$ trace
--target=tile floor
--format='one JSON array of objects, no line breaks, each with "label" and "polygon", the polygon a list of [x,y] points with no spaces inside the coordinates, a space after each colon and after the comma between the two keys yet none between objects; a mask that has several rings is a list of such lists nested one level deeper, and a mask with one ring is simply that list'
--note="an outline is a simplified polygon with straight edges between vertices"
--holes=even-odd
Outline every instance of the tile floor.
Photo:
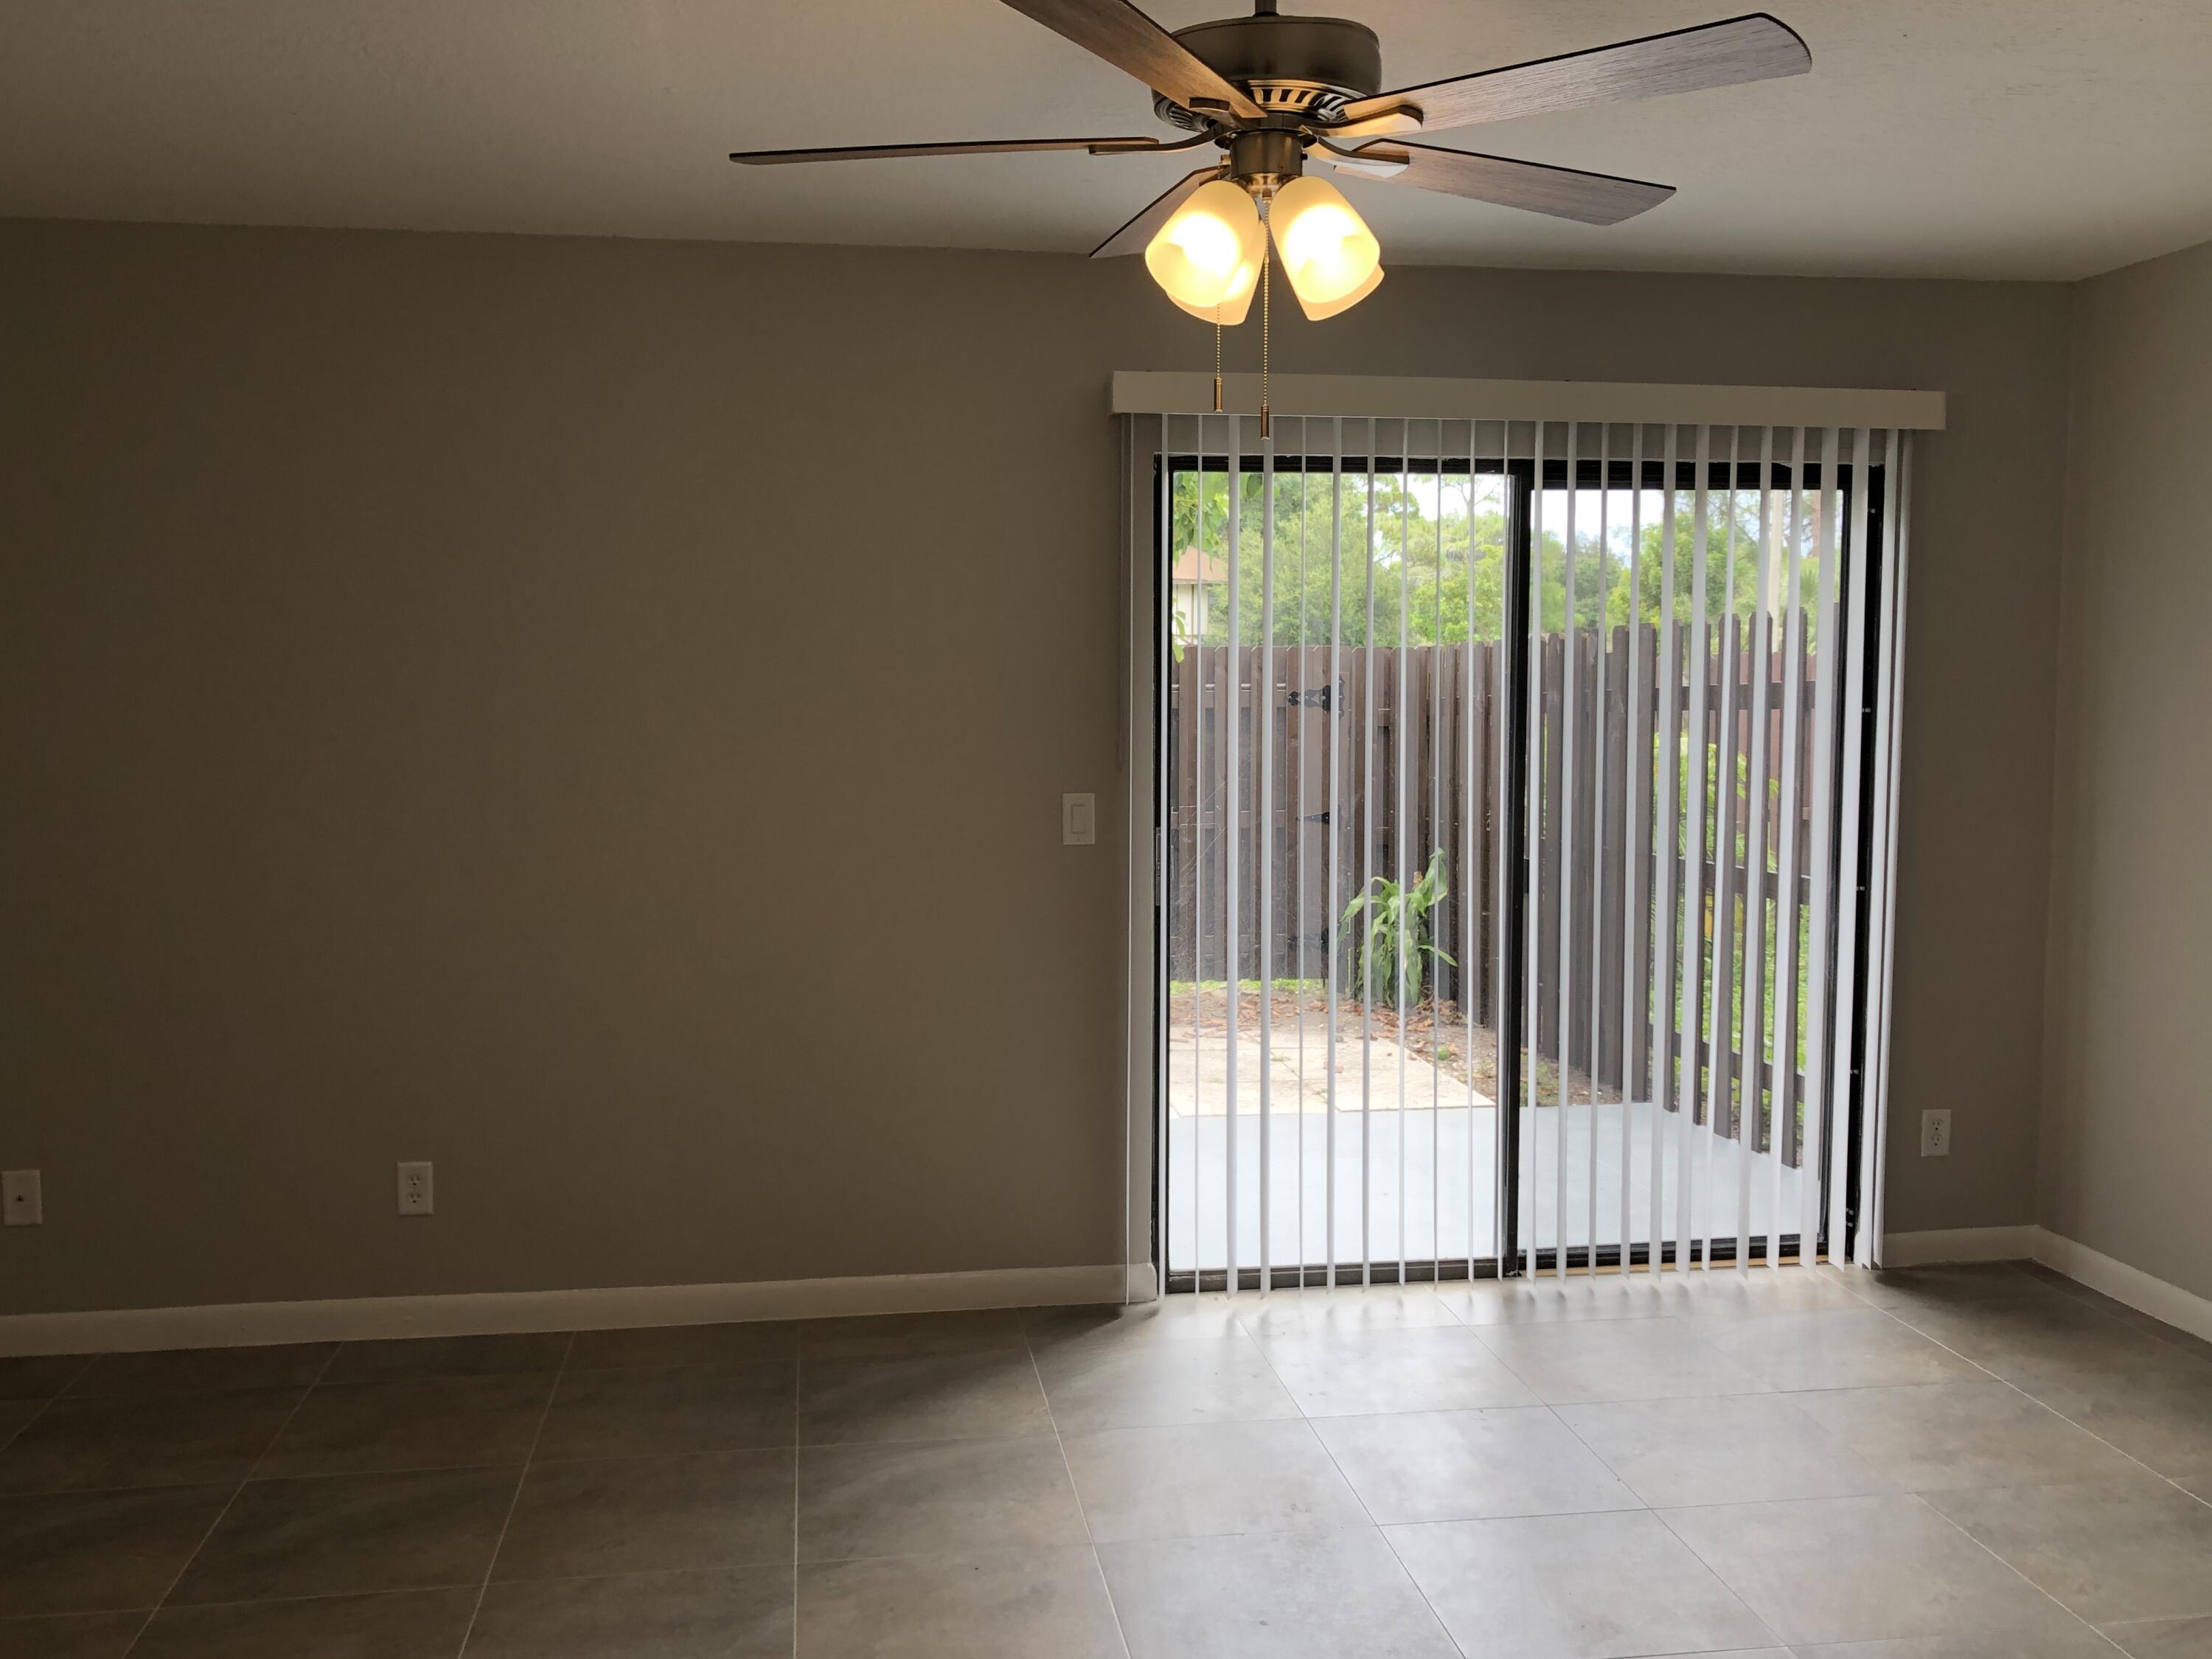
[{"label": "tile floor", "polygon": [[2212,1349],[2040,1270],[2002,1265],[1870,1276],[1826,1269],[1180,1298],[1137,1310],[1076,1309],[0,1361],[0,1659],[343,1659],[1042,1656],[1049,1658],[1579,1659],[1697,1653],[1831,1659],[2206,1659],[2212,1655]]}]

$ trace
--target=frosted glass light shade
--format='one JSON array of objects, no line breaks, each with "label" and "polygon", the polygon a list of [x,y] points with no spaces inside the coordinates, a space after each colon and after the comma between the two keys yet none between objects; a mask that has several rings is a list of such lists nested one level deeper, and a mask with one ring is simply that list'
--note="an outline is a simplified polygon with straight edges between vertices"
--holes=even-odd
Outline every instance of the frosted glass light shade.
[{"label": "frosted glass light shade", "polygon": [[1231,325],[1242,322],[1257,284],[1267,234],[1251,198],[1239,185],[1218,179],[1200,187],[1175,213],[1148,245],[1145,256],[1149,272],[1173,302],[1193,315]]},{"label": "frosted glass light shade", "polygon": [[1361,302],[1378,288],[1384,278],[1385,270],[1378,264],[1358,287],[1332,301],[1322,302],[1309,301],[1303,294],[1298,296],[1301,308],[1310,320],[1319,321],[1338,315]]},{"label": "frosted glass light shade", "polygon": [[1379,243],[1357,213],[1334,185],[1310,174],[1292,179],[1275,193],[1269,219],[1287,277],[1306,315],[1316,321],[1340,313],[1371,293],[1381,279]]}]

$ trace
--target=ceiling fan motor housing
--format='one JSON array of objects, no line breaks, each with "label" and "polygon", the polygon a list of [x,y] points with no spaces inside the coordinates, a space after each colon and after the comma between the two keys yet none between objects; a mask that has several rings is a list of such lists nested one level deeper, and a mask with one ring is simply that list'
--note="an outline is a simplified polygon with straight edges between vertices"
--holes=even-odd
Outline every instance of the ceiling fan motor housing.
[{"label": "ceiling fan motor housing", "polygon": [[[1224,78],[1243,88],[1261,108],[1272,113],[1327,122],[1337,118],[1346,104],[1378,93],[1382,80],[1379,39],[1373,30],[1357,21],[1333,17],[1279,15],[1268,9],[1257,15],[1201,22],[1175,33],[1176,40]],[[1197,131],[1218,123],[1164,96],[1155,96],[1155,109],[1169,123]]]}]

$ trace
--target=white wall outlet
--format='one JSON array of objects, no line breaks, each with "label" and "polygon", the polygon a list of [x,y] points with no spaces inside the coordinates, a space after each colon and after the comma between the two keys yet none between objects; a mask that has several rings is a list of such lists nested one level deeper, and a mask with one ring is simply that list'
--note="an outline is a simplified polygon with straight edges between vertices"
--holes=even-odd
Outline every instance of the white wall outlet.
[{"label": "white wall outlet", "polygon": [[1921,1115],[1921,1156],[1925,1157],[1948,1156],[1952,1145],[1952,1113],[1948,1109],[1923,1111]]},{"label": "white wall outlet", "polygon": [[429,1161],[399,1163],[397,1167],[398,1193],[398,1212],[403,1216],[432,1214],[434,1210],[433,1166]]},{"label": "white wall outlet", "polygon": [[40,1172],[36,1170],[0,1171],[0,1216],[4,1216],[4,1225],[41,1225],[43,1219],[42,1191]]},{"label": "white wall outlet", "polygon": [[1062,801],[1063,845],[1091,845],[1096,843],[1096,794],[1087,793],[1063,793]]}]

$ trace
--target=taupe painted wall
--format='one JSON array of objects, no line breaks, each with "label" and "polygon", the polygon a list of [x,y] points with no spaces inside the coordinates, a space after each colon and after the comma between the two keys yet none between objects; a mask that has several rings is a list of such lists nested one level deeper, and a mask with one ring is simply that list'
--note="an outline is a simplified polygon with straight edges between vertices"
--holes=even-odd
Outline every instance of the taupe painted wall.
[{"label": "taupe painted wall", "polygon": [[[0,1307],[7,1310],[1109,1262],[1121,1252],[1116,445],[1104,394],[1113,368],[1202,366],[1212,343],[1128,265],[1045,256],[15,222],[0,226],[0,1164],[45,1169],[48,1224],[0,1236]],[[2069,301],[2057,286],[1827,282],[1407,269],[1346,319],[1284,329],[1278,364],[1304,371],[1942,387],[1954,426],[1923,442],[1917,478],[1895,1103],[1956,1109],[1956,1156],[1893,1159],[1891,1226],[1903,1231],[2032,1219]],[[394,1218],[392,1162],[436,1160],[439,1215]],[[1058,795],[1100,793],[1101,843],[1058,845]]]},{"label": "taupe painted wall", "polygon": [[2208,492],[2207,441],[2212,432],[2212,245],[2098,277],[2078,289],[2068,537],[2064,562],[2059,734],[2040,1219],[2052,1230],[2201,1296],[2212,1296],[2212,1209],[2205,1192],[2212,1162],[2212,492]]}]

